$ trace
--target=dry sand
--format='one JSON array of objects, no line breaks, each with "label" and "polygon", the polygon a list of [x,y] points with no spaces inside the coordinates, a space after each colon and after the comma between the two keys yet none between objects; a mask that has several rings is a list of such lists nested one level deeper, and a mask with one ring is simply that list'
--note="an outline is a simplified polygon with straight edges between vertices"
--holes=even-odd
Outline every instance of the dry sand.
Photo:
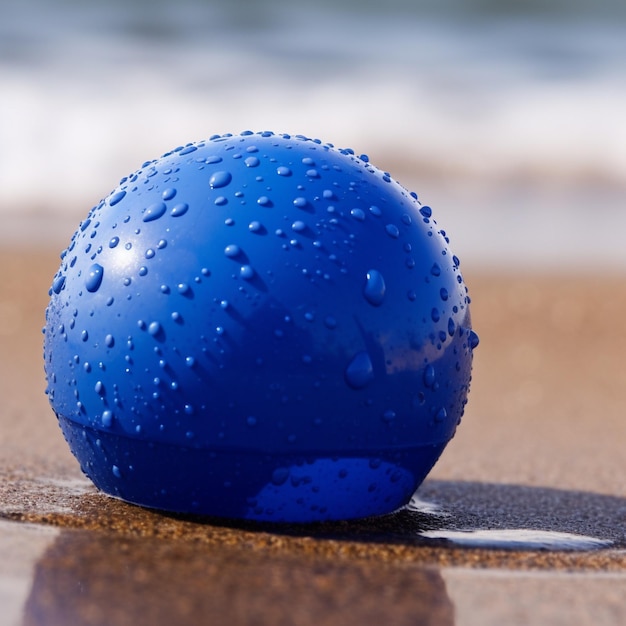
[{"label": "dry sand", "polygon": [[[626,305],[626,280],[622,277],[503,276],[464,272],[471,291],[474,326],[480,336],[468,411],[455,438],[420,491],[419,509],[361,522],[280,527],[184,518],[144,510],[98,494],[83,477],[66,446],[44,394],[41,335],[48,286],[58,264],[57,251],[20,249],[0,248],[3,283],[0,298],[0,519],[0,603],[6,608],[0,624],[149,624],[175,623],[286,624],[344,624],[350,619],[365,624],[626,624],[626,489],[624,443],[626,439],[626,368],[623,363],[626,339],[621,323]],[[509,532],[524,529],[542,533],[548,549],[554,533],[576,534],[611,543],[598,550],[507,549],[491,534],[491,548],[462,547],[443,539],[424,539],[422,531],[444,532],[452,529]]]}]

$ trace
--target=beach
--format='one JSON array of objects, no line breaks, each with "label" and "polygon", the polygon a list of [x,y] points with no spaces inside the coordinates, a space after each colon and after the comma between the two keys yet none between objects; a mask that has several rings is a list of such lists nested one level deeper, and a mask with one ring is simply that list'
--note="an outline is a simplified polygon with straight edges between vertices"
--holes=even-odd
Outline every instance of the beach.
[{"label": "beach", "polygon": [[626,587],[626,483],[623,478],[623,445],[626,435],[623,355],[626,339],[619,329],[626,298],[626,284],[619,274],[600,279],[562,274],[490,274],[469,268],[464,272],[472,298],[473,326],[480,334],[468,409],[455,437],[408,509],[381,518],[351,522],[277,526],[184,517],[146,510],[102,495],[84,478],[66,446],[45,396],[40,336],[49,283],[58,263],[58,249],[6,245],[0,251],[5,281],[0,299],[1,335],[0,393],[4,399],[0,433],[0,595],[7,610],[1,624],[93,624],[170,623],[174,619],[197,623],[200,615],[236,624],[338,624],[356,616],[362,623],[489,624],[622,624],[626,614],[623,598]]},{"label": "beach", "polygon": [[[621,327],[626,305],[626,174],[626,87],[626,12],[622,0],[520,3],[471,0],[295,3],[284,0],[227,3],[115,1],[84,4],[67,0],[0,1],[0,225],[0,601],[0,626],[105,626],[220,623],[248,625],[421,624],[466,626],[567,625],[622,626],[626,621],[626,487],[623,450],[626,439],[626,335]],[[468,408],[453,440],[407,507],[387,516],[348,522],[276,525],[166,514],[127,504],[98,492],[82,474],[65,441],[44,392],[43,341],[44,311],[60,254],[87,213],[127,175],[176,146],[246,129],[307,135],[363,155],[427,204],[449,237],[471,297],[472,325],[478,336]]]}]

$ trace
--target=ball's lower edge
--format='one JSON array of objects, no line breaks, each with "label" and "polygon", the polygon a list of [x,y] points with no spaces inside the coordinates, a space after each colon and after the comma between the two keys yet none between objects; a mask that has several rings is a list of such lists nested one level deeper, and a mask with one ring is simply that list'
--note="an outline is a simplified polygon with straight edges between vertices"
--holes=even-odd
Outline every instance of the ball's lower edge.
[{"label": "ball's lower edge", "polygon": [[394,450],[378,450],[325,453],[267,454],[254,451],[184,447],[152,442],[94,429],[59,416],[60,426],[73,454],[79,462],[82,470],[102,492],[125,501],[148,508],[178,513],[267,522],[307,522],[358,519],[391,513],[406,504],[439,458],[447,442]]}]

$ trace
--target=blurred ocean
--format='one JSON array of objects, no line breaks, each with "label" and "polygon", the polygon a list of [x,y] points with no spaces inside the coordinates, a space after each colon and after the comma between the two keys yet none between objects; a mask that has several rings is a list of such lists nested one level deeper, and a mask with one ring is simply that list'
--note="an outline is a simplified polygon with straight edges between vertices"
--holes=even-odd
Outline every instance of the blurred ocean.
[{"label": "blurred ocean", "polygon": [[203,1],[199,0],[0,0],[0,214],[3,220],[0,241],[22,237],[66,243],[79,220],[130,171],[178,145],[219,133],[250,129],[305,134],[369,155],[372,161],[433,206],[438,222],[451,233],[453,249],[467,263],[477,266],[626,271],[626,3],[621,0],[385,0],[320,0],[313,2],[278,0]]}]

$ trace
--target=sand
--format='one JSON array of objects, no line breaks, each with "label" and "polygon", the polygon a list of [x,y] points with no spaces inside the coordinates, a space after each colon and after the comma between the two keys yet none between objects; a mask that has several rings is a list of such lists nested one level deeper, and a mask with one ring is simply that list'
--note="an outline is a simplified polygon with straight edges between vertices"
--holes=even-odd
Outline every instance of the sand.
[{"label": "sand", "polygon": [[[59,262],[57,249],[12,248],[9,242],[0,250],[3,284],[0,294],[0,530],[0,603],[6,608],[0,624],[148,624],[175,623],[284,624],[345,624],[349,619],[364,624],[592,624],[626,624],[626,484],[623,449],[626,438],[626,369],[623,364],[626,339],[621,323],[626,304],[626,281],[620,276],[501,275],[465,268],[465,278],[470,288],[474,326],[480,336],[468,409],[456,436],[421,489],[414,508],[378,519],[328,524],[275,526],[167,515],[132,506],[100,494],[82,476],[61,435],[44,393],[41,336],[48,286]],[[582,551],[577,541],[581,536],[592,542]],[[480,532],[460,536],[449,534],[459,530]]]}]

